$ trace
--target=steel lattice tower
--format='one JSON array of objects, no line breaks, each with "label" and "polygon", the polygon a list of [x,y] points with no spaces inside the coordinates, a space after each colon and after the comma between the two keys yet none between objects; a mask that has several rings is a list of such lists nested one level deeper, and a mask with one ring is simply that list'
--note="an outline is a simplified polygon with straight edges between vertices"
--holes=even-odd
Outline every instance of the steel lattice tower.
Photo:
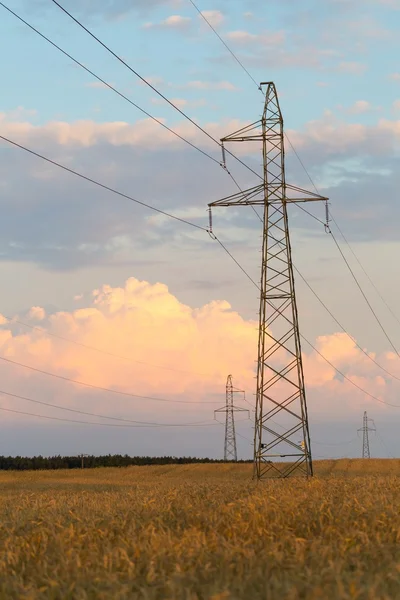
[{"label": "steel lattice tower", "polygon": [[[228,142],[261,142],[263,150],[263,182],[255,187],[209,204],[210,210],[210,229],[212,223],[211,208],[215,206],[259,206],[264,208],[260,300],[254,452],[254,474],[257,479],[272,477],[287,477],[295,473],[309,476],[313,474],[311,450],[295,289],[288,221],[287,205],[300,202],[317,201],[327,201],[329,199],[286,183],[283,120],[274,82],[260,84],[266,86],[265,103],[262,119],[222,139],[224,167],[225,163],[224,144]],[[288,189],[295,195],[292,199],[287,197]]]},{"label": "steel lattice tower", "polygon": [[369,422],[375,423],[374,421],[368,418],[366,410],[363,417],[363,427],[357,431],[359,432],[362,431],[363,433],[363,444],[362,457],[363,459],[367,458],[371,458],[370,454],[369,437],[369,431],[376,431],[376,427],[369,427]]},{"label": "steel lattice tower", "polygon": [[225,433],[224,454],[224,461],[237,461],[237,454],[236,437],[234,417],[235,412],[250,412],[246,409],[234,406],[234,393],[239,392],[244,393],[244,390],[239,390],[233,387],[232,376],[228,374],[226,386],[226,402],[225,406],[214,411],[214,415],[217,413],[226,413]]}]

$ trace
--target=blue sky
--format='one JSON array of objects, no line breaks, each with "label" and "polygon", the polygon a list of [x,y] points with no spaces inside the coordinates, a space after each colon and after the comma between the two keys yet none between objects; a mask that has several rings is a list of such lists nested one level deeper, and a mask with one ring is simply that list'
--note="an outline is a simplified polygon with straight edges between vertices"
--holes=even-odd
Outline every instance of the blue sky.
[{"label": "blue sky", "polygon": [[[278,88],[287,132],[319,188],[329,195],[334,216],[394,311],[400,288],[395,258],[399,250],[398,160],[400,137],[400,85],[399,48],[400,2],[396,0],[308,0],[304,2],[245,0],[197,1],[200,8],[257,81],[273,80]],[[26,315],[32,306],[42,306],[51,314],[90,305],[91,292],[106,283],[117,289],[130,277],[155,283],[163,282],[184,305],[197,308],[219,299],[227,300],[244,319],[256,319],[258,298],[234,264],[207,239],[176,224],[158,220],[139,207],[93,187],[4,144],[0,148],[1,174],[0,272],[4,284],[0,313]],[[14,140],[152,205],[206,225],[206,203],[235,191],[222,169],[148,121],[141,113],[106,88],[0,7],[0,46],[5,60],[1,61],[0,132]],[[264,98],[187,0],[105,0],[91,1],[65,0],[64,5],[138,72],[217,138],[261,116]],[[7,0],[6,5],[143,108],[219,160],[219,148],[188,123],[76,25],[49,0]],[[294,262],[363,347],[380,355],[385,363],[390,347],[363,302],[335,248],[319,224],[293,208],[291,215]],[[258,280],[259,224],[252,214],[222,211],[214,216],[216,229],[251,275]],[[338,329],[299,280],[298,289],[301,323],[308,338],[334,335]],[[400,345],[400,326],[390,315],[361,272],[357,270],[380,317]],[[310,188],[310,184],[292,152],[287,148],[288,180]],[[360,376],[364,386],[379,386],[376,371],[358,372],[349,355],[342,359],[349,375]],[[228,165],[243,187],[255,184],[251,175],[231,161]],[[261,155],[243,155],[256,170],[260,168]],[[385,399],[398,392],[386,381]],[[47,394],[40,381],[33,382],[38,394]],[[309,209],[323,219],[323,208]]]}]

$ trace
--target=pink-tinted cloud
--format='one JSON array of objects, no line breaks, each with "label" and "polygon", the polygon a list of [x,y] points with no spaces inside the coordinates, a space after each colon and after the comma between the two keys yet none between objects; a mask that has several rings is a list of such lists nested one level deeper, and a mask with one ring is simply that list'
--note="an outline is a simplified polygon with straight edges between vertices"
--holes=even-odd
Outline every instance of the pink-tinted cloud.
[{"label": "pink-tinted cloud", "polygon": [[[183,304],[161,283],[151,284],[131,277],[120,289],[105,285],[94,291],[90,300],[86,299],[86,307],[70,312],[61,312],[47,318],[40,307],[34,307],[25,318],[34,325],[42,326],[55,335],[74,340],[82,345],[74,345],[35,329],[13,333],[15,325],[4,326],[0,333],[0,355],[34,367],[95,385],[143,395],[192,401],[193,405],[185,405],[185,410],[208,418],[212,413],[212,406],[197,404],[215,399],[215,393],[221,392],[222,399],[227,374],[231,373],[241,387],[253,393],[257,344],[257,322],[244,320],[226,301],[217,300],[196,309]],[[75,408],[100,412],[109,415],[122,414],[128,417],[157,415],[159,420],[167,421],[176,406],[107,395],[43,376],[0,361],[0,371],[3,390]],[[348,382],[337,377],[335,370],[316,353],[306,350],[304,354],[304,365],[311,406],[314,414],[326,417],[332,414],[344,417],[346,411],[357,413],[363,405],[374,406],[375,411],[386,410],[384,406],[367,397]],[[319,351],[351,380],[382,400],[391,402],[398,396],[399,384],[394,385],[356,346],[345,334],[320,336],[315,343]],[[375,358],[400,378],[400,362],[387,353]],[[1,406],[26,411],[27,402],[2,397]],[[104,349],[105,355],[88,347]]]}]

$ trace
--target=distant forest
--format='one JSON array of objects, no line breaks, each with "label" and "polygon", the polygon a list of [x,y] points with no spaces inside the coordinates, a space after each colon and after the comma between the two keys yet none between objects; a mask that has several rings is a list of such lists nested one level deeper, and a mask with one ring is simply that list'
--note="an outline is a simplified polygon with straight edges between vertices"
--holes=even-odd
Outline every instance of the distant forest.
[{"label": "distant forest", "polygon": [[[142,457],[144,456],[132,457],[125,455],[85,456],[62,456],[44,457],[40,456],[32,457],[20,457],[22,456],[10,457],[0,456],[0,470],[16,470],[20,471],[29,470],[43,470],[72,469],[85,468],[118,467],[155,465],[189,464],[194,463],[222,463],[225,461],[217,459],[182,457]],[[239,463],[253,462],[249,460],[240,460]]]}]

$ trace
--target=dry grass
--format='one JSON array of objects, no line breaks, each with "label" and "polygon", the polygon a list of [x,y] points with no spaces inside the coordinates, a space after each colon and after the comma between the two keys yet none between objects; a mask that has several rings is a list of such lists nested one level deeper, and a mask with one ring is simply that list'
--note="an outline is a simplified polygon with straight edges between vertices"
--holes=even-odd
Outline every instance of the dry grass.
[{"label": "dry grass", "polygon": [[312,480],[273,481],[259,485],[251,483],[251,465],[196,465],[52,472],[0,473],[0,599],[45,599],[238,600],[348,600],[391,600],[400,598],[400,481],[398,477],[400,461],[343,461],[316,462],[317,477]]}]

